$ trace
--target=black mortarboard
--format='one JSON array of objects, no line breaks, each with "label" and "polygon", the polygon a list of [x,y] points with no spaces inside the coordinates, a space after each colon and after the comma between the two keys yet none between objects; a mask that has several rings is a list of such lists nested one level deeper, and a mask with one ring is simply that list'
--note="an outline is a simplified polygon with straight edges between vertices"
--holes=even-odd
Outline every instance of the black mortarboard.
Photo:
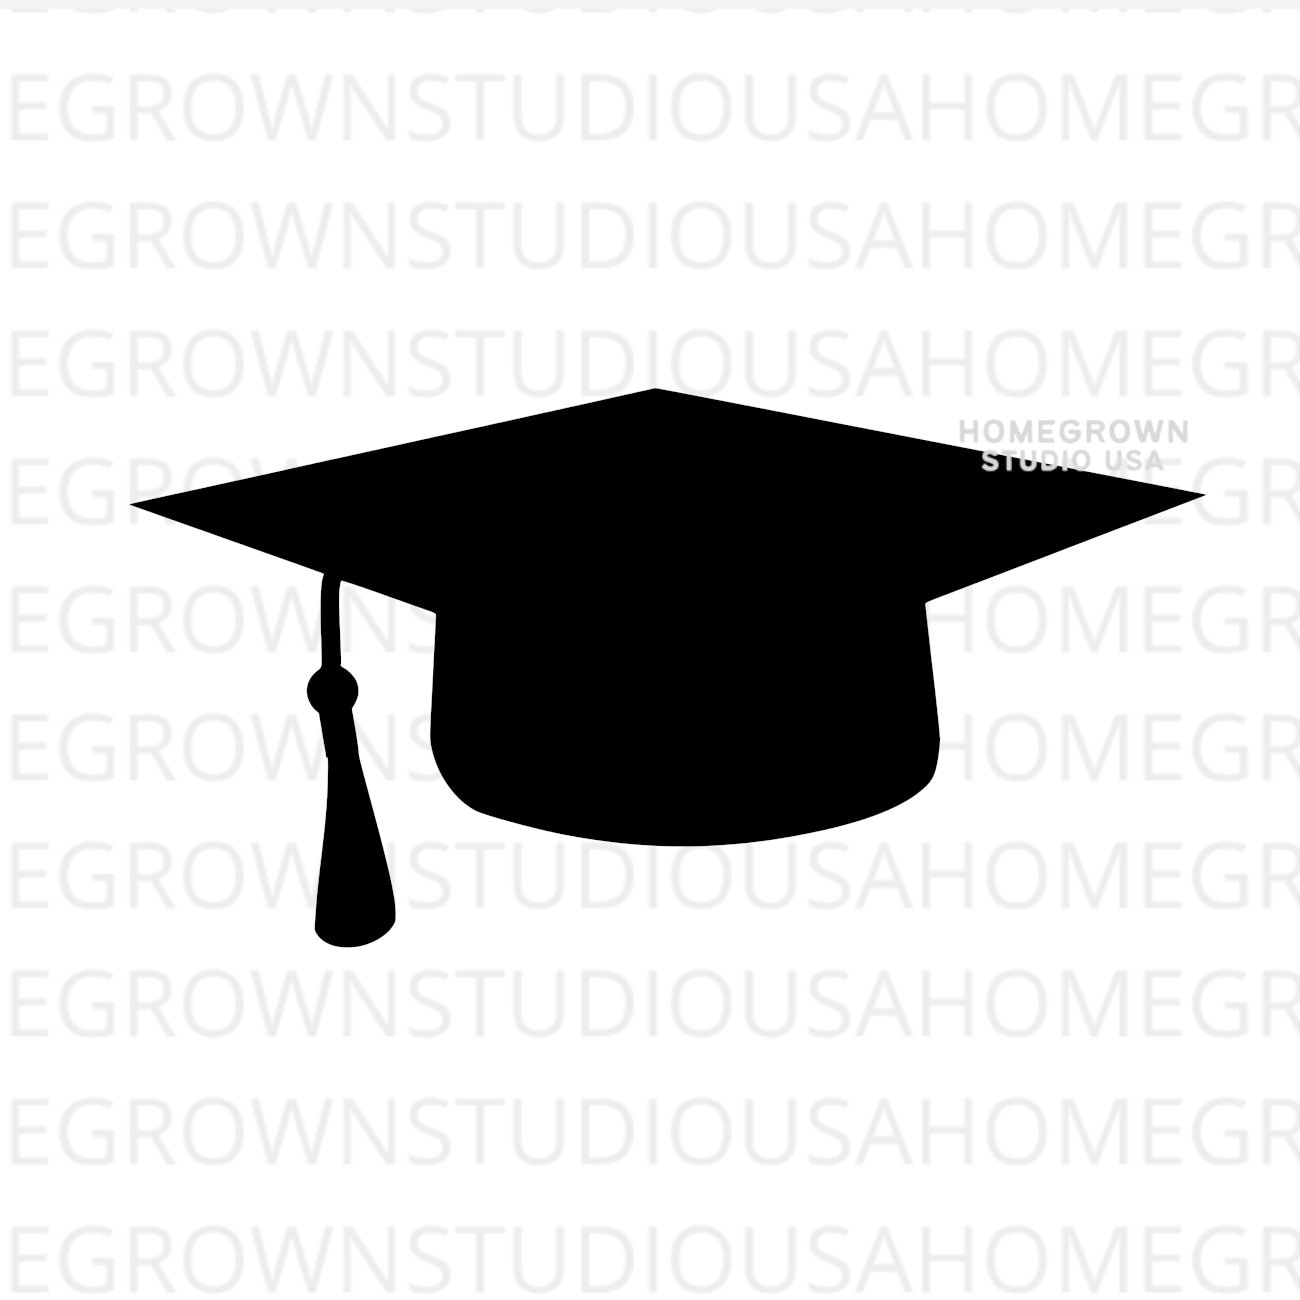
[{"label": "black mortarboard", "polygon": [[[438,614],[431,714],[432,751],[449,788],[472,808],[513,822],[586,838],[648,844],[721,844],[793,836],[863,819],[904,801],[928,784],[937,763],[938,731],[925,602],[1196,498],[1199,494],[1075,470],[1030,469],[980,452],[656,389],[139,503],[141,508],[321,572],[323,665],[308,687],[321,718],[330,770],[326,830],[317,900],[317,934],[348,946],[378,938],[394,921],[392,890],[362,773],[351,716],[357,685],[339,663],[337,596],[340,579]],[[593,737],[615,738],[617,758]]]}]

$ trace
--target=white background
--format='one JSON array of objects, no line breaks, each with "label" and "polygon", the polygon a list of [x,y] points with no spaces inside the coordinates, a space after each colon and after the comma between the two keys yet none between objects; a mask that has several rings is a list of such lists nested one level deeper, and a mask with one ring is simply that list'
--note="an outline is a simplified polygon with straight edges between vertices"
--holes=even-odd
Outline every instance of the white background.
[{"label": "white background", "polygon": [[[5,1197],[8,1283],[56,1294],[206,1292],[307,1294],[296,1265],[273,1285],[258,1259],[297,1227],[329,1293],[384,1291],[343,1237],[350,1229],[381,1255],[395,1230],[394,1288],[517,1294],[508,1234],[520,1227],[527,1276],[545,1278],[565,1229],[564,1294],[582,1292],[581,1229],[624,1233],[625,1294],[746,1293],[745,1231],[752,1227],[760,1278],[779,1276],[792,1229],[793,1295],[852,1289],[887,1229],[912,1290],[964,1291],[956,1265],[924,1271],[922,1231],[947,1255],[973,1231],[971,1290],[998,1295],[1035,1276],[1033,1233],[1049,1261],[1035,1295],[1086,1291],[1078,1269],[1062,1280],[1061,1228],[1077,1230],[1098,1262],[1112,1233],[1128,1234],[1128,1273],[1109,1272],[1099,1292],[1264,1290],[1261,1229],[1294,1221],[1295,1150],[1260,1143],[1264,1102],[1293,1094],[1297,1024],[1263,1017],[1264,971],[1293,977],[1297,899],[1264,876],[1293,853],[1295,637],[1263,614],[1295,609],[1295,383],[1260,367],[1266,333],[1295,333],[1295,256],[1258,238],[1264,207],[1296,204],[1298,134],[1260,111],[1266,78],[1292,75],[1295,15],[558,14],[7,15],[0,23],[3,74],[5,555]],[[590,399],[575,359],[585,331],[625,338],[633,363],[624,385],[714,389],[719,354],[733,358],[725,398],[954,443],[962,420],[1176,419],[1190,434],[1150,477],[1208,493],[1205,502],[1049,559],[930,607],[945,756],[928,790],[876,820],[751,851],[756,892],[795,896],[772,910],[746,897],[746,854],[585,850],[598,907],[582,905],[584,846],[481,817],[438,781],[422,734],[434,627],[415,611],[364,595],[353,608],[394,629],[386,640],[357,617],[347,645],[376,812],[391,847],[399,923],[379,945],[345,954],[313,938],[310,890],[326,791],[305,683],[316,663],[313,627],[265,636],[258,610],[315,609],[314,575],[127,509],[136,496],[358,451]],[[131,266],[123,238],[130,203],[162,205],[175,219],[212,202],[243,214],[355,204],[368,214],[469,201],[524,205],[527,239],[547,244],[558,203],[571,229],[558,267],[524,269],[500,234],[478,268],[463,218],[438,217],[453,251],[446,267],[412,268],[431,248],[406,238],[391,270],[361,252],[350,269],[332,232],[314,270],[292,255],[274,270],[250,246],[224,270],[205,270],[174,241],[175,267]],[[586,269],[572,229],[583,202],[672,212],[703,202],[771,233],[795,204],[800,251],[788,267],[760,270],[736,250],[708,270],[672,253]],[[332,351],[314,397],[298,381],[269,396],[252,359],[257,331],[274,346],[352,331],[375,353],[392,330],[402,361],[394,397],[359,375],[351,395]],[[505,331],[543,375],[559,332],[569,365],[553,395],[523,393],[500,343],[480,385],[465,342],[441,341],[446,391],[415,397],[435,376],[409,362],[409,340],[425,331]],[[531,123],[546,122],[559,73],[570,116],[554,141],[524,140],[497,99],[478,131],[468,82],[422,83],[449,115],[440,139],[408,90],[426,76],[523,78]],[[178,105],[191,87],[208,134],[235,86],[247,118],[227,139],[207,140],[175,114],[173,141],[126,125],[131,76],[164,79]],[[807,210],[837,203],[856,247],[887,204],[909,252],[827,270]],[[560,1099],[569,1124],[558,1160],[533,1167],[513,1154],[499,1113],[478,1163],[464,1098],[519,1100],[530,1147],[546,1147]],[[317,139],[258,126],[250,87],[296,76],[312,97],[333,77]],[[1069,203],[1094,224],[1124,203],[1130,255],[1064,266],[1058,227]],[[1048,1117],[1045,1152],[1019,1167],[989,1148],[986,1115],[1008,1097]],[[585,140],[574,107],[584,76],[621,79],[637,117],[615,140]],[[615,1099],[634,1117],[632,1152],[604,1166],[581,1161],[582,1100]],[[206,330],[236,341],[247,370],[229,396],[206,397],[177,359]],[[1128,1106],[1129,1140],[1094,1161],[1061,1154],[1061,1103],[1075,1102],[1095,1129],[1117,1100]],[[296,1106],[325,1127],[319,1158],[265,1156],[253,1116]],[[1130,97],[1126,125],[1066,135],[1060,97],[1073,76],[1094,112],[1117,77]],[[1119,330],[1131,371],[1090,394],[1058,364],[1067,333],[1096,361]],[[393,139],[364,121],[345,139],[337,99],[343,77],[400,103]],[[580,1027],[582,972],[598,972],[597,1020],[619,975],[635,999],[623,1033],[591,1037]],[[126,373],[131,331],[172,341],[171,397]],[[809,987],[826,970],[855,1027],[886,974],[904,1010],[847,1033]],[[1128,983],[1098,1033],[1062,1028],[1062,973],[1099,1009],[1116,975]],[[675,1141],[673,1109],[702,1096],[731,1116],[730,1149],[709,1164],[683,1158],[717,1142],[701,1108]],[[363,1139],[344,1155],[345,1101],[379,1123],[391,1098],[397,1118],[391,1162]],[[791,331],[801,363],[788,392],[760,396],[742,378],[748,330],[764,385]],[[1007,202],[1041,212],[1050,235],[1041,257],[1013,223],[991,255],[986,218]],[[258,1003],[294,979],[323,1013],[314,1032],[293,1009],[270,1031]],[[758,1106],[760,1147],[779,1146],[794,1105],[795,1154],[769,1168],[744,1153],[744,1099]],[[948,228],[974,210],[971,266],[941,240],[925,266],[919,213]],[[1009,970],[998,1015],[1016,1025],[1034,979],[1047,997],[1039,1033],[1003,1032],[984,995]],[[972,1099],[972,1158],[949,1136],[923,1155],[921,1105],[950,1125]],[[830,76],[855,125],[873,101],[878,116],[861,140],[814,104],[809,85]],[[560,1029],[530,1037],[510,1018],[516,973],[530,1023],[549,1019],[558,972],[568,982]],[[494,1226],[479,1279],[470,1236],[418,1238],[448,1273],[411,1248],[417,1230]],[[1118,845],[1120,867],[1095,907],[1065,893],[1071,852],[1097,888]],[[812,359],[811,338],[832,330],[854,378],[845,392]],[[919,514],[915,527],[938,547],[978,547],[980,531]],[[950,1006],[923,1022],[922,983],[949,997],[972,978],[971,1030]],[[771,142],[741,125],[748,83],[760,124],[780,120],[792,85],[798,123]],[[921,368],[923,339],[950,358],[972,332],[972,376]],[[882,1105],[893,1107],[905,1146],[857,1152]],[[158,1143],[131,1144],[131,1100],[172,1117]],[[258,872],[290,852],[305,866],[269,904]],[[1070,599],[1096,634],[1111,600],[1127,612],[1092,647],[1061,611]],[[922,124],[926,77],[936,100],[971,94],[971,129],[949,110]],[[770,1038],[745,1026],[747,974],[759,1024],[779,1023],[794,982],[794,1027]],[[1143,1024],[1142,980],[1156,970],[1176,1003]],[[393,982],[396,1031],[381,1032],[347,980],[383,1003]],[[857,387],[884,332],[903,369]],[[852,1144],[852,1159],[809,1122],[824,1098]],[[478,1033],[468,971],[500,971]],[[970,854],[970,888],[939,877],[925,907],[923,860],[952,871]],[[592,539],[619,502],[618,484],[592,485]],[[80,269],[66,253],[94,256],[93,231],[117,237],[108,268]],[[1176,1132],[1144,1147],[1142,1107],[1153,1098]],[[564,892],[549,909],[521,905],[509,861],[518,854],[525,893]],[[809,1244],[831,1224],[849,1236],[821,1241],[852,1269],[849,1282]],[[1143,249],[1143,206],[1181,234]],[[88,201],[101,208],[59,246],[57,220]],[[163,1018],[131,1015],[132,972],[141,997],[164,995]],[[720,983],[734,998],[719,1033],[686,1032],[713,1019]],[[1230,1098],[1195,1140],[1190,1117],[1213,1098]],[[1224,201],[1201,246],[1189,236],[1195,214]],[[700,134],[723,96],[734,116],[713,140]],[[168,1251],[161,1272],[131,1269],[133,1229],[137,1255]],[[423,1121],[450,1134],[450,1154],[409,1118],[424,1098]],[[701,73],[682,114],[671,118],[672,88]],[[690,331],[704,331],[676,370],[663,361]],[[844,602],[870,601],[874,556]],[[171,602],[159,634],[130,619]],[[1036,339],[1048,360],[1040,378],[1022,367]],[[163,753],[132,759],[132,727]],[[661,1118],[652,1162],[645,1110],[652,1100]],[[18,246],[16,203],[26,227],[56,231]],[[259,751],[290,736],[277,773]],[[1020,338],[990,370],[992,339]],[[46,364],[16,374],[15,347]],[[590,1283],[622,1271],[599,1254]],[[660,126],[644,125],[656,77]],[[1174,362],[1144,373],[1144,347]],[[612,753],[636,737],[592,735]],[[905,123],[878,117],[890,93]]]}]

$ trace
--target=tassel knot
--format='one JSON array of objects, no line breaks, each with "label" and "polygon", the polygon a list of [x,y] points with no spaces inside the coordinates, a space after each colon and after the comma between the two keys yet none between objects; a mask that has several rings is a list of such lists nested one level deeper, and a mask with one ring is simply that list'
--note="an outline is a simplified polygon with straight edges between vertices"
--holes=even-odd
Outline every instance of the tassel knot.
[{"label": "tassel knot", "polygon": [[342,709],[351,710],[359,696],[359,687],[353,675],[340,665],[329,665],[317,670],[308,681],[307,696],[313,708],[319,713]]}]

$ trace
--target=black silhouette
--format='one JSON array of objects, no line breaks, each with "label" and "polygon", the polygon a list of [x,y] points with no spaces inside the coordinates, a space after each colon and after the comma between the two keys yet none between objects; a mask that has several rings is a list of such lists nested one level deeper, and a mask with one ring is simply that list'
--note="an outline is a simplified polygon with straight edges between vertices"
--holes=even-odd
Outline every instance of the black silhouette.
[{"label": "black silhouette", "polygon": [[1074,470],[1027,470],[979,451],[654,390],[139,503],[141,508],[322,572],[323,664],[308,690],[323,726],[331,776],[316,930],[328,942],[352,946],[379,937],[393,922],[393,898],[357,754],[351,711],[357,685],[339,664],[336,595],[340,579],[438,613],[431,716],[432,749],[443,778],[464,803],[495,817],[572,836],[648,844],[720,844],[792,836],[867,818],[912,797],[931,780],[938,757],[938,729],[924,605],[929,600],[1197,498],[1199,494]]}]

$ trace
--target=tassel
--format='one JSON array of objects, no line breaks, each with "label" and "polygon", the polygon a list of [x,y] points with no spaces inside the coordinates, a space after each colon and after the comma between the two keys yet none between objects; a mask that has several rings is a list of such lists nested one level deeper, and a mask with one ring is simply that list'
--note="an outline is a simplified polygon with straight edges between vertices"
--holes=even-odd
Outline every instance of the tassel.
[{"label": "tassel", "polygon": [[320,716],[328,773],[327,806],[316,904],[315,932],[324,942],[341,947],[359,947],[381,938],[395,923],[395,903],[386,857],[361,765],[352,708],[358,697],[357,680],[342,666],[339,618],[339,577],[324,575],[321,590],[322,667],[308,680],[308,700]]}]

